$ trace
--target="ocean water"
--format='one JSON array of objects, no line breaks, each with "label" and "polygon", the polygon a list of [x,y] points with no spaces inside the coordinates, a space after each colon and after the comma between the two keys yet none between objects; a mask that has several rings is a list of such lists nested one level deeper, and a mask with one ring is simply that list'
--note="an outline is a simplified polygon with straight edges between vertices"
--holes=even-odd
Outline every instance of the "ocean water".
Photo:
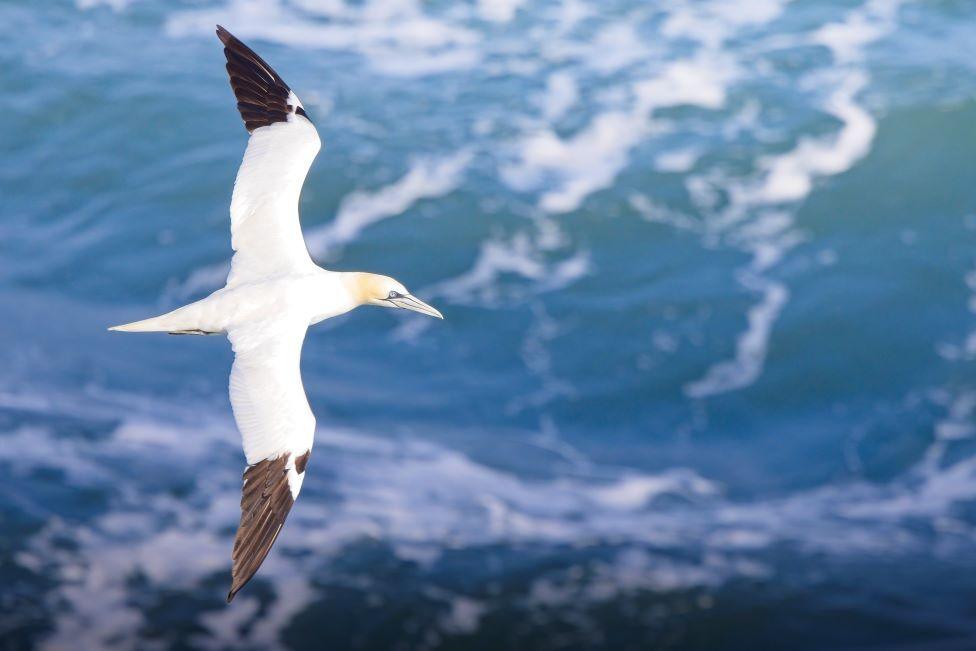
[{"label": "ocean water", "polygon": [[[976,649],[976,8],[970,0],[551,0],[183,0],[0,3],[0,141],[0,649]],[[230,607],[224,604],[244,460],[225,394],[231,354],[225,339],[109,334],[104,327],[157,313],[205,295],[221,284],[230,258],[227,207],[245,141],[212,28],[218,22],[255,47],[300,95],[325,144],[302,194],[303,227],[313,256],[329,268],[389,273],[445,312],[445,322],[366,308],[313,328],[305,344],[302,372],[319,428],[304,490],[268,562]]]}]

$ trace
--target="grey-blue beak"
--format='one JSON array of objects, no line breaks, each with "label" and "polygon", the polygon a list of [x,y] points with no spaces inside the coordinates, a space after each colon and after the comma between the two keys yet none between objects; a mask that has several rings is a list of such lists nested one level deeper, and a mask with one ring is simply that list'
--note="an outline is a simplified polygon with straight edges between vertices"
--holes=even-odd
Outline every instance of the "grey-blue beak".
[{"label": "grey-blue beak", "polygon": [[387,300],[397,307],[414,311],[441,319],[443,319],[443,315],[435,308],[411,295],[408,294]]}]

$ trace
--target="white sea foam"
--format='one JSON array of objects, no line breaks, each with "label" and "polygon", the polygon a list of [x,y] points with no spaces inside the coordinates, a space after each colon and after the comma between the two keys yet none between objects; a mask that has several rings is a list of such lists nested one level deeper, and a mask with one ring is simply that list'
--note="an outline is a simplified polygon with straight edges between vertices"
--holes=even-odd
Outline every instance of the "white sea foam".
[{"label": "white sea foam", "polygon": [[573,30],[585,19],[591,16],[595,13],[595,9],[584,0],[562,0],[550,9],[549,16],[555,24],[555,35],[561,36],[565,36]]},{"label": "white sea foam", "polygon": [[[976,359],[976,329],[973,329],[962,342],[943,342],[937,345],[937,351],[941,357],[951,361]],[[966,273],[963,280],[971,293],[966,306],[971,314],[976,314],[976,268]]]},{"label": "white sea foam", "polygon": [[[809,196],[817,180],[845,172],[869,153],[877,130],[875,119],[855,99],[868,83],[867,74],[857,66],[865,47],[894,29],[900,0],[871,0],[862,7],[848,13],[844,21],[827,25],[815,31],[809,40],[828,46],[840,68],[811,73],[806,82],[834,89],[823,102],[823,110],[841,122],[841,129],[835,133],[814,138],[801,135],[795,147],[782,154],[763,157],[758,162],[759,178],[728,188],[731,204],[718,211],[712,180],[702,176],[687,181],[699,206],[707,211],[718,213],[712,221],[721,229],[728,231],[724,241],[753,253],[749,268],[738,275],[747,289],[760,292],[763,299],[748,312],[748,327],[737,339],[735,357],[718,362],[708,369],[703,377],[686,385],[685,394],[698,398],[751,386],[761,375],[774,325],[789,296],[786,285],[762,277],[803,237],[792,230],[793,214],[789,206],[798,204]],[[671,29],[683,32],[692,27],[703,28],[696,19],[686,18]],[[771,16],[777,13],[771,2],[764,11]]]},{"label": "white sea foam", "polygon": [[453,596],[450,600],[450,609],[447,615],[440,622],[441,629],[449,634],[471,634],[477,632],[480,626],[480,621],[487,609],[484,602],[462,596]]},{"label": "white sea foam", "polygon": [[684,470],[677,470],[656,476],[624,476],[616,484],[595,489],[593,495],[603,508],[617,510],[633,510],[642,508],[650,504],[654,497],[662,494],[679,493],[704,497],[718,495],[717,486],[692,472]]},{"label": "white sea foam", "polygon": [[[520,231],[508,238],[497,237],[482,243],[476,260],[471,268],[459,275],[420,289],[417,293],[429,300],[442,299],[461,305],[476,305],[482,308],[512,305],[541,294],[564,289],[589,273],[591,268],[589,252],[583,249],[557,255],[547,252],[547,245],[561,237],[548,229],[547,222],[539,220],[536,232]],[[393,334],[395,340],[413,342],[431,327],[432,321],[414,319],[403,323]],[[516,412],[537,400],[540,396],[524,396],[510,401],[507,410]],[[556,395],[565,392],[560,383],[552,383],[545,388],[546,395]],[[527,341],[533,336],[530,331]]]},{"label": "white sea foam", "polygon": [[604,75],[613,73],[644,60],[648,57],[648,50],[645,44],[646,40],[639,35],[636,28],[637,22],[632,17],[622,21],[611,23],[602,27],[578,54],[586,66]]},{"label": "white sea foam", "polygon": [[708,54],[674,62],[667,65],[659,75],[638,81],[633,88],[637,101],[637,109],[644,116],[656,109],[675,106],[698,106],[706,109],[717,110],[725,104],[727,88],[737,73],[732,63],[726,56]]},{"label": "white sea foam", "polygon": [[774,324],[789,297],[789,292],[785,285],[753,276],[745,282],[748,288],[762,292],[762,300],[750,308],[747,314],[747,328],[739,337],[736,343],[734,358],[714,364],[708,369],[702,378],[688,384],[684,388],[685,394],[693,398],[702,398],[743,388],[754,383],[761,373],[768,353],[768,344]]},{"label": "white sea foam", "polygon": [[635,210],[647,221],[665,224],[678,229],[704,234],[704,226],[701,221],[661,204],[655,202],[645,195],[634,193],[629,197],[630,206]]},{"label": "white sea foam", "polygon": [[774,20],[783,10],[784,0],[757,0],[745,3],[734,0],[719,0],[714,2],[686,3],[678,4],[663,23],[660,33],[672,39],[684,38],[701,43],[705,47],[711,49],[719,49],[725,41],[742,28],[760,25]]},{"label": "white sea foam", "polygon": [[[299,2],[300,9],[279,0],[252,0],[248,2],[232,2],[220,9],[187,10],[174,13],[166,22],[167,33],[176,36],[212,34],[212,24],[219,22],[227,24],[241,38],[263,38],[302,48],[351,51],[362,55],[377,72],[400,76],[422,76],[475,67],[481,58],[479,33],[444,18],[437,18],[426,12],[420,3],[412,0],[374,0],[360,4]],[[309,16],[327,20],[309,20]]]},{"label": "white sea foam", "polygon": [[521,190],[528,190],[536,187],[554,185],[555,189],[544,192],[539,201],[540,208],[555,213],[563,213],[577,209],[584,199],[593,192],[609,187],[617,175],[626,165],[630,150],[643,139],[648,127],[639,117],[627,112],[609,111],[595,117],[584,130],[565,140],[549,129],[527,136],[518,146],[518,163],[502,170],[503,179],[512,187]]},{"label": "white sea foam", "polygon": [[701,154],[699,150],[693,147],[687,147],[685,148],[672,150],[663,152],[656,157],[655,164],[655,168],[659,171],[673,173],[684,173],[690,171]]},{"label": "white sea foam", "polygon": [[567,71],[558,71],[548,75],[545,92],[537,101],[542,110],[543,116],[547,122],[552,123],[559,121],[579,100],[579,91],[575,77]]},{"label": "white sea foam", "polygon": [[652,132],[650,117],[654,110],[671,106],[692,105],[714,110],[721,107],[725,100],[725,90],[733,70],[721,60],[697,58],[670,63],[659,75],[632,83],[634,102],[628,110],[614,109],[597,114],[586,127],[564,139],[551,129],[532,132],[516,144],[516,161],[501,169],[502,178],[513,189],[524,191],[545,187],[538,203],[541,209],[552,213],[563,213],[576,210],[587,197],[596,191],[610,187],[629,161],[630,152]]},{"label": "white sea foam", "polygon": [[864,55],[866,47],[889,33],[896,25],[898,11],[905,0],[870,0],[862,6],[848,13],[844,20],[826,24],[815,31],[810,38],[811,42],[819,44],[829,48],[838,63],[847,64],[861,60]]},{"label": "white sea foam", "polygon": [[82,10],[88,10],[102,6],[107,6],[117,12],[121,12],[130,6],[131,0],[76,0],[76,6]]},{"label": "white sea foam", "polygon": [[949,407],[949,413],[946,419],[937,424],[935,431],[935,435],[938,440],[951,441],[973,437],[976,432],[976,427],[973,423],[973,417],[976,412],[976,391],[963,391],[953,399]]},{"label": "white sea foam", "polygon": [[[559,379],[554,372],[551,355],[547,344],[560,333],[561,329],[559,324],[547,314],[540,301],[531,304],[534,319],[522,342],[521,356],[527,370],[537,378],[540,384],[539,388],[532,392],[520,393],[511,398],[506,406],[506,413],[515,414],[529,407],[540,407],[556,397],[573,394],[572,384]],[[549,432],[544,433],[541,440],[547,441],[552,446],[560,447],[550,422]]]},{"label": "white sea foam", "polygon": [[576,251],[569,257],[551,261],[544,257],[538,246],[538,241],[526,232],[519,232],[509,239],[495,239],[484,242],[472,268],[459,276],[424,289],[424,295],[445,297],[454,302],[462,304],[494,305],[503,297],[521,293],[518,288],[507,288],[498,282],[504,276],[509,275],[531,281],[530,293],[538,293],[565,288],[586,274],[589,268],[589,255],[584,251]]},{"label": "white sea foam", "polygon": [[[937,473],[944,462],[946,454],[955,442],[976,437],[976,427],[973,423],[976,416],[976,389],[970,385],[960,387],[952,387],[941,392],[940,401],[947,409],[945,417],[935,425],[934,439],[925,455],[925,464],[930,473]],[[938,354],[949,361],[956,362],[972,362],[976,357],[976,329],[967,335],[961,344],[953,343],[942,343],[935,348]],[[971,294],[967,303],[969,313],[976,314],[976,269],[967,272],[963,279]]]},{"label": "white sea foam", "polygon": [[421,200],[442,197],[457,189],[473,156],[472,151],[464,150],[449,155],[437,157],[419,157],[411,161],[407,172],[393,183],[373,191],[356,191],[344,198],[339,207],[336,217],[326,225],[309,230],[306,236],[306,243],[313,256],[327,257],[338,248],[354,240],[363,230],[380,221],[401,215]]},{"label": "white sea foam", "polygon": [[411,77],[418,77],[433,75],[474,68],[480,63],[480,58],[476,50],[459,48],[433,53],[420,53],[404,58],[396,48],[377,48],[371,49],[372,65],[375,70],[392,76]]},{"label": "white sea foam", "polygon": [[[403,558],[432,565],[444,550],[503,545],[611,545],[620,549],[611,560],[589,560],[586,571],[545,572],[536,579],[527,597],[530,605],[586,604],[633,592],[712,589],[731,579],[769,577],[774,571],[755,556],[772,546],[793,546],[802,553],[887,555],[928,549],[916,518],[944,522],[955,506],[976,499],[976,461],[965,460],[946,467],[928,466],[888,485],[855,483],[754,502],[732,502],[723,498],[722,486],[688,469],[675,468],[658,474],[577,464],[588,473],[532,480],[486,465],[439,444],[412,439],[386,440],[358,432],[318,431],[315,459],[303,497],[257,580],[268,583],[276,596],[269,609],[258,613],[256,598],[245,591],[234,607],[203,615],[196,644],[211,649],[241,642],[241,624],[249,624],[248,642],[275,647],[291,619],[318,598],[310,578],[359,539],[383,539]],[[111,507],[82,526],[52,519],[16,558],[18,565],[58,580],[49,598],[55,622],[44,648],[125,648],[138,639],[146,623],[141,610],[156,590],[193,590],[212,584],[211,577],[225,570],[238,508],[239,471],[228,451],[231,422],[215,427],[181,421],[199,407],[183,404],[175,409],[153,408],[179,420],[142,417],[122,424],[106,441],[60,436],[44,428],[1,433],[0,460],[27,474],[38,468],[58,469],[82,484],[108,491]],[[190,492],[173,493],[136,482],[123,469],[145,457],[145,445],[154,445],[155,465],[199,469]],[[472,633],[496,603],[442,590],[432,595],[446,603],[439,629],[445,634]],[[936,535],[972,543],[968,528],[941,527]],[[700,551],[700,559],[672,556],[672,550]],[[955,410],[960,418],[971,412],[971,401]],[[23,455],[32,448],[49,451],[43,455]],[[59,401],[59,408],[74,411],[74,403]]]},{"label": "white sea foam", "polygon": [[760,163],[768,172],[764,182],[757,190],[759,202],[770,203],[798,201],[810,194],[814,178],[839,174],[847,170],[868,153],[876,131],[876,123],[867,111],[853,100],[865,84],[867,79],[863,73],[856,71],[846,75],[835,92],[830,95],[824,107],[826,111],[841,121],[843,126],[836,136],[829,139],[802,138],[796,148],[787,153],[765,159]]},{"label": "white sea foam", "polygon": [[[328,506],[306,497],[278,544],[278,552],[267,560],[260,577],[274,586],[276,597],[269,612],[258,613],[247,604],[236,614],[230,609],[206,616],[202,645],[215,648],[239,641],[241,619],[255,625],[247,640],[274,647],[287,622],[315,597],[305,577],[309,548],[321,559],[366,536],[388,539],[407,559],[440,552],[446,539],[457,545],[479,545],[509,538],[562,540],[571,534],[564,519],[603,503],[623,513],[642,507],[657,495],[712,490],[707,482],[680,472],[674,478],[630,476],[617,490],[612,482],[580,491],[573,482],[529,482],[483,466],[458,453],[421,441],[395,443],[354,434],[320,434],[317,449],[324,451],[323,458],[334,458],[335,486],[342,494],[338,503]],[[129,647],[145,623],[142,612],[132,603],[130,579],[136,575],[153,587],[187,590],[228,566],[229,537],[238,516],[238,471],[215,471],[214,436],[196,453],[182,449],[189,432],[177,424],[143,422],[126,423],[116,434],[121,441],[160,441],[168,437],[171,451],[160,450],[158,462],[211,468],[198,478],[193,493],[182,500],[165,493],[146,492],[117,477],[114,462],[100,459],[100,449],[118,442],[65,439],[65,454],[46,458],[18,457],[19,468],[54,467],[79,476],[82,468],[96,465],[101,487],[117,487],[113,508],[81,529],[54,519],[16,560],[19,564],[58,578],[55,627],[44,648],[68,648],[80,643],[87,648]],[[441,624],[447,634],[476,630],[481,611],[477,602],[463,596],[445,595],[452,608]],[[38,449],[55,450],[57,438],[49,432],[34,431],[31,444]],[[120,446],[139,458],[146,451]],[[253,598],[245,593],[238,598],[245,605]]]},{"label": "white sea foam", "polygon": [[[623,549],[610,560],[592,563],[584,573],[577,565],[563,572],[537,579],[531,587],[528,599],[532,605],[550,608],[571,609],[595,603],[606,603],[621,596],[647,592],[665,593],[677,590],[687,590],[697,588],[715,588],[732,578],[765,579],[771,574],[771,570],[761,563],[724,554],[710,553],[699,562],[678,560],[666,555],[654,554],[642,549]],[[665,611],[659,614],[665,618],[669,613]]]},{"label": "white sea foam", "polygon": [[511,21],[515,16],[519,9],[525,2],[525,0],[477,0],[477,12],[480,17],[485,20],[498,23],[506,23]]}]

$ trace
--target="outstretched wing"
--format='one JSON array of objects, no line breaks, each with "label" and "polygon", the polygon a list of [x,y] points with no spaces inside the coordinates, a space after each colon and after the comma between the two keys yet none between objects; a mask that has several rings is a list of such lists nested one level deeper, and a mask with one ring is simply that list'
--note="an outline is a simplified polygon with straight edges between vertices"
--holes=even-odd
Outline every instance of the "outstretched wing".
[{"label": "outstretched wing", "polygon": [[231,206],[231,231],[234,254],[228,285],[299,270],[312,264],[301,231],[298,209],[300,193],[308,171],[321,146],[321,142],[298,97],[265,61],[221,26],[217,26],[217,34],[224,46],[230,83],[237,100],[237,106],[247,129],[251,134],[235,183]]},{"label": "outstretched wing", "polygon": [[230,398],[236,422],[241,433],[248,466],[244,473],[241,506],[241,518],[232,553],[232,584],[228,597],[228,603],[254,575],[270,551],[300,490],[314,438],[315,421],[303,388],[300,371],[300,357],[307,324],[279,319],[236,328],[227,333],[236,354],[230,377]]}]

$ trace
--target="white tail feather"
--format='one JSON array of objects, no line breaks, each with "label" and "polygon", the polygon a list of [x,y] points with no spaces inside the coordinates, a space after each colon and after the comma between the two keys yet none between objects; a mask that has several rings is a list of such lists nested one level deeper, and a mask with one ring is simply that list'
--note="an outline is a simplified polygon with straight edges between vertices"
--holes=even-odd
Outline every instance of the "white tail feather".
[{"label": "white tail feather", "polygon": [[111,331],[132,332],[166,332],[172,329],[168,324],[164,316],[150,318],[126,324],[112,326],[107,329]]}]

